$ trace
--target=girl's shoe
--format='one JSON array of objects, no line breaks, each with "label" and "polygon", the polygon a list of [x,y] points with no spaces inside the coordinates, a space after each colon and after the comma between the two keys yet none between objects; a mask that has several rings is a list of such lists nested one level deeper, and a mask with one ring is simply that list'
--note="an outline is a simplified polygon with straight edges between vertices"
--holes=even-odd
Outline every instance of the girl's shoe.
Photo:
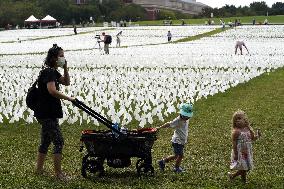
[{"label": "girl's shoe", "polygon": [[233,179],[233,174],[230,172],[227,173],[227,174],[229,181],[232,181]]}]

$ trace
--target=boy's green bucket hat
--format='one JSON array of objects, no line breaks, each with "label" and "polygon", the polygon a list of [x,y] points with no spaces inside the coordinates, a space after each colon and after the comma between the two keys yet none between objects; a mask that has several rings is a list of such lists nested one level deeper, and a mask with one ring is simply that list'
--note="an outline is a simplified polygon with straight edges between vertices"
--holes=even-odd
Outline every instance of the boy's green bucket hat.
[{"label": "boy's green bucket hat", "polygon": [[180,114],[187,117],[192,117],[193,115],[193,110],[192,112],[193,107],[192,104],[187,103],[183,103],[182,105],[181,103],[179,110],[180,108]]}]

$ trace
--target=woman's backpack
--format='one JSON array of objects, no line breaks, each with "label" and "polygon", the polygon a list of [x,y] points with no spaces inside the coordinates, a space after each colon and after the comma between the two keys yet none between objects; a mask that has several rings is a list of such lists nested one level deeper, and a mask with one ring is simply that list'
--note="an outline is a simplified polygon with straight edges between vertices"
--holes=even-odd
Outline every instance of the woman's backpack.
[{"label": "woman's backpack", "polygon": [[27,107],[34,111],[36,111],[38,107],[39,95],[39,89],[37,87],[38,80],[36,80],[30,88],[29,88],[27,93],[26,100]]}]

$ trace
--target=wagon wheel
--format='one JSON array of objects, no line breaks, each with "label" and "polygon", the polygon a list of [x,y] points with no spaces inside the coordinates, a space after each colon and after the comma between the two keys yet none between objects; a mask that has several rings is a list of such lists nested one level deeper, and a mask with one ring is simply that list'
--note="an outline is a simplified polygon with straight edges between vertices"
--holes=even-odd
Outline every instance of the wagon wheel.
[{"label": "wagon wheel", "polygon": [[138,172],[138,167],[142,165],[144,163],[144,159],[139,159],[136,163],[136,168]]},{"label": "wagon wheel", "polygon": [[137,172],[139,176],[144,175],[149,176],[153,176],[154,174],[154,169],[152,165],[144,163],[145,162],[141,162],[143,161],[142,159],[140,163],[139,160],[136,165],[137,167]]},{"label": "wagon wheel", "polygon": [[98,172],[98,175],[101,176],[104,174],[104,169],[103,164],[104,160],[98,157],[90,157],[90,155],[88,154],[83,158],[82,162],[82,166],[81,173],[84,178],[87,178],[88,173],[92,173],[94,174]]}]

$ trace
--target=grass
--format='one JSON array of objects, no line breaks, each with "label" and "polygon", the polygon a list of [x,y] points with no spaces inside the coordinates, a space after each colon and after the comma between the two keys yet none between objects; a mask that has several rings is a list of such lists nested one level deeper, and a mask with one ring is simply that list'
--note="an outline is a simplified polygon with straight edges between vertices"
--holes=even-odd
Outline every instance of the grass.
[{"label": "grass", "polygon": [[[252,21],[254,17],[256,20],[256,24],[263,23],[266,18],[267,18],[270,24],[284,24],[284,15],[281,15],[277,16],[254,16],[238,17],[234,17],[222,18],[227,24],[230,21],[234,22],[236,18],[237,19],[241,19],[241,23],[246,24],[252,24]],[[200,19],[184,19],[184,20],[186,24],[195,25],[204,25],[206,20],[207,22],[209,18],[202,18]],[[145,25],[163,25],[163,20],[156,20],[154,21],[144,21],[134,22],[134,24]],[[214,20],[214,23],[218,25],[220,24],[220,20],[221,18],[215,17],[210,20]],[[172,20],[174,26],[175,25],[181,25],[181,20]]]},{"label": "grass", "polygon": [[[61,125],[65,141],[63,169],[74,178],[69,183],[64,183],[53,180],[51,154],[47,158],[46,166],[47,176],[36,176],[33,172],[39,138],[40,128],[38,124],[27,124],[22,122],[15,124],[0,124],[0,188],[283,188],[284,170],[284,162],[283,158],[284,150],[283,136],[284,132],[284,67],[273,72],[262,75],[246,83],[241,84],[222,93],[198,100],[194,105],[194,116],[190,122],[189,142],[186,147],[185,158],[181,164],[187,169],[186,173],[176,174],[171,171],[172,164],[169,164],[164,173],[159,172],[156,161],[166,155],[171,154],[170,139],[173,132],[171,129],[163,129],[158,134],[158,139],[154,145],[152,153],[154,166],[156,173],[154,177],[147,177],[137,178],[135,167],[136,158],[133,158],[131,167],[123,169],[114,169],[106,166],[106,175],[101,178],[95,177],[89,180],[80,177],[81,160],[84,154],[78,151],[81,130],[90,128],[95,129],[92,125],[66,124]],[[263,137],[258,141],[254,143],[254,158],[255,168],[248,176],[249,183],[244,186],[238,178],[232,183],[227,181],[226,173],[228,170],[231,147],[230,133],[231,127],[231,115],[239,108],[246,111],[251,122],[263,131]],[[155,119],[153,125],[147,125],[153,127],[159,126],[163,123]],[[171,115],[166,121],[173,119],[176,115]],[[136,123],[132,123],[131,127],[135,127]],[[102,125],[99,129],[106,129]]]},{"label": "grass", "polygon": [[230,29],[231,28],[224,28],[226,29],[218,28],[216,29],[215,29],[211,31],[203,33],[193,36],[192,36],[178,40],[174,41],[174,43],[185,42],[191,41],[198,40],[205,37],[209,37],[213,35],[217,34]]}]

